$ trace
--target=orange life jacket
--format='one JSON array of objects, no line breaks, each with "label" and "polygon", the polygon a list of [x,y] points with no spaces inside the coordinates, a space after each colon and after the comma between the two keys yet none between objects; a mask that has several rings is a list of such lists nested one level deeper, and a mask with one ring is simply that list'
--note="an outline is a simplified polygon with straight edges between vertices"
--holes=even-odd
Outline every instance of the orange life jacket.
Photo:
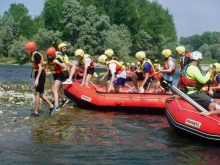
[{"label": "orange life jacket", "polygon": [[[180,79],[181,87],[188,87],[186,86],[190,87],[194,87],[198,89],[199,90],[201,90],[203,86],[204,85],[198,82],[198,81],[193,78],[192,78],[187,74],[187,70],[190,65],[186,65],[184,68],[183,73],[182,71],[182,75]],[[188,78],[189,77],[191,78]]]},{"label": "orange life jacket", "polygon": [[[174,68],[173,67],[171,73],[165,73],[171,76],[173,76],[175,72],[176,68],[176,60],[172,58],[172,60],[173,60],[175,65]],[[165,61],[164,66],[164,70],[169,69],[168,65],[168,61],[171,59],[169,59]]]},{"label": "orange life jacket", "polygon": [[106,63],[108,64],[106,65],[108,68],[109,71],[109,64],[114,63],[116,64],[116,70],[115,75],[119,74],[125,70],[123,67],[123,65],[119,62],[115,60],[112,60]]},{"label": "orange life jacket", "polygon": [[40,63],[42,66],[42,68],[44,68],[44,64],[43,57],[39,52],[35,51],[34,53],[33,51],[30,61],[32,63],[33,69],[34,72],[38,72],[39,70],[39,66],[35,63],[34,56],[37,52],[41,57]]}]

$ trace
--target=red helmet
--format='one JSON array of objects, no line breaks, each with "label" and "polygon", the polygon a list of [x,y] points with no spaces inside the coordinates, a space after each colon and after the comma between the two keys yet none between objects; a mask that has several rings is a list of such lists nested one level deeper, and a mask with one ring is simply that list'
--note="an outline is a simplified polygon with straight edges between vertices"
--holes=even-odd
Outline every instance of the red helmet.
[{"label": "red helmet", "polygon": [[27,50],[34,51],[36,47],[36,44],[33,42],[27,42],[25,45],[25,49]]},{"label": "red helmet", "polygon": [[53,47],[51,47],[47,49],[46,52],[47,55],[55,56],[56,52],[56,49]]},{"label": "red helmet", "polygon": [[190,57],[192,53],[193,52],[188,52],[186,55],[186,57],[190,58]]}]

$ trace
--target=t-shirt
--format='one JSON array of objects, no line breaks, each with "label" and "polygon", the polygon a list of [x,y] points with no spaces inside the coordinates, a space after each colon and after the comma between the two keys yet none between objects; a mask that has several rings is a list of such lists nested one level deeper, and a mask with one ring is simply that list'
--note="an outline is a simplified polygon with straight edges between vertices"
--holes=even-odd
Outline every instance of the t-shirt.
[{"label": "t-shirt", "polygon": [[[110,63],[108,67],[110,68],[108,69],[112,72],[110,73],[113,74],[116,72],[116,64],[114,63]],[[126,78],[126,71],[125,70],[121,72],[121,73],[116,75],[116,77]]]},{"label": "t-shirt", "polygon": [[[167,65],[167,67],[168,69],[171,65],[173,70],[175,67],[175,63],[173,58],[171,57],[169,57]],[[168,81],[173,81],[173,75],[170,75],[170,73],[163,73],[163,78]]]}]

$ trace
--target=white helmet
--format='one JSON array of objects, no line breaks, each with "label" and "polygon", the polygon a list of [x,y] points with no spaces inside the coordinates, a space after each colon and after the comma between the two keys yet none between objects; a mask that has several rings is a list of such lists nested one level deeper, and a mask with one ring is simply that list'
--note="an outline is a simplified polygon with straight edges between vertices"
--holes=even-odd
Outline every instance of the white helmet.
[{"label": "white helmet", "polygon": [[202,59],[202,55],[199,51],[195,51],[191,54],[190,59],[193,60],[201,60]]}]

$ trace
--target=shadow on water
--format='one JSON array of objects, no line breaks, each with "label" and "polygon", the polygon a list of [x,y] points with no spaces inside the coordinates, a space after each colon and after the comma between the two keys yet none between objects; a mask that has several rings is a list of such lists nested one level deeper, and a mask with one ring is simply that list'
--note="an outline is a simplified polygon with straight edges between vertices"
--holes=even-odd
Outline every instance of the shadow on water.
[{"label": "shadow on water", "polygon": [[[33,80],[28,80],[23,76],[30,72],[29,68],[24,66],[14,76],[21,77],[16,82],[6,79],[0,83],[0,142],[1,146],[0,155],[1,164],[86,164],[90,165],[105,164],[183,164],[219,164],[219,147],[182,136],[176,135],[169,125],[165,115],[150,114],[146,113],[138,114],[121,112],[93,110],[88,109],[86,110],[75,106],[67,105],[53,116],[48,115],[49,111],[48,107],[45,103],[41,103],[40,114],[39,118],[30,118],[29,115],[32,111],[34,106],[33,87],[32,89]],[[8,69],[4,67],[3,71],[0,73],[0,77],[4,77],[10,69],[12,73],[18,68],[12,67]],[[51,95],[50,90],[51,82],[49,77],[46,83],[46,89],[45,93],[48,97]]]}]

